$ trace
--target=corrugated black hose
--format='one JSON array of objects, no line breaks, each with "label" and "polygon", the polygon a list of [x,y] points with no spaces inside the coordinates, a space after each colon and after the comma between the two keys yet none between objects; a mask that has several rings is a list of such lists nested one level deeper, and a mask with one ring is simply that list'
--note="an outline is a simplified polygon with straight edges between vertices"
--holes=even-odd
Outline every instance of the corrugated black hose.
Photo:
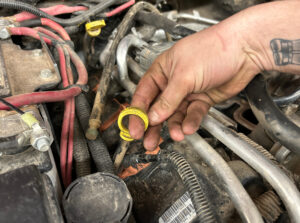
[{"label": "corrugated black hose", "polygon": [[137,154],[126,156],[123,163],[126,166],[139,163],[146,163],[158,161],[167,161],[171,163],[176,170],[182,181],[189,193],[194,207],[197,215],[195,222],[212,223],[218,222],[211,208],[211,205],[204,192],[200,184],[196,175],[193,170],[189,164],[182,155],[173,151],[168,153],[161,153],[157,155],[143,154]]},{"label": "corrugated black hose", "polygon": [[93,7],[92,7],[87,11],[77,16],[67,19],[63,19],[50,15],[35,7],[29,4],[12,0],[0,0],[0,7],[3,8],[15,9],[16,10],[25,11],[35,15],[39,17],[47,18],[52,20],[64,26],[68,26],[77,25],[82,23],[88,20],[92,16],[94,16],[99,13],[118,2],[120,1],[118,0],[106,0],[102,1]]},{"label": "corrugated black hose", "polygon": [[74,148],[73,155],[75,162],[75,168],[76,176],[79,177],[85,176],[91,174],[91,159],[88,148],[87,142],[82,129],[77,118],[75,118],[74,123]]},{"label": "corrugated black hose", "polygon": [[[97,171],[101,172],[105,172],[114,174],[114,168],[112,160],[110,156],[107,148],[103,140],[99,135],[96,140],[87,140],[88,146],[93,159],[97,169]],[[89,104],[84,94],[81,94],[76,97],[76,113],[78,117],[80,125],[84,131],[88,128],[88,123],[91,109]]]}]

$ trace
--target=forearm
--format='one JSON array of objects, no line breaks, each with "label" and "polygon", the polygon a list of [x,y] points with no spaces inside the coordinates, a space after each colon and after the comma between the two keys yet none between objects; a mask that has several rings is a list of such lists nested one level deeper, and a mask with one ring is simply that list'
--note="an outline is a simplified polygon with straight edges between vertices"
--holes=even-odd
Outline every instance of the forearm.
[{"label": "forearm", "polygon": [[287,72],[296,74],[300,74],[300,16],[299,12],[300,6],[300,1],[280,1],[260,5],[250,8],[241,12],[220,24],[220,29],[225,29],[228,27],[234,27],[232,31],[233,35],[238,35],[241,40],[243,50],[246,54],[257,66],[261,70],[277,70],[283,72]]}]

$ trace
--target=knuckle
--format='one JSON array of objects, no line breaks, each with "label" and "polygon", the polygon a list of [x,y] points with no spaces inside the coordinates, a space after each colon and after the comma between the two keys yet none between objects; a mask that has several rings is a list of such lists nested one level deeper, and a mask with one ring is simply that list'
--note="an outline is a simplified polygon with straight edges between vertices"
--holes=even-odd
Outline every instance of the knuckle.
[{"label": "knuckle", "polygon": [[163,96],[161,96],[160,98],[159,96],[158,103],[159,107],[164,110],[169,110],[171,109],[171,105],[167,99]]}]

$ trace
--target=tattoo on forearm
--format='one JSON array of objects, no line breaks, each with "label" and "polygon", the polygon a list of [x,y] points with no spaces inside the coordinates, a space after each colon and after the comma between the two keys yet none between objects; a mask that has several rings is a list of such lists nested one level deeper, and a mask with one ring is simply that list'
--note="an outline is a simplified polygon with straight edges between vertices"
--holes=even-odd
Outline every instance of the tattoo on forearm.
[{"label": "tattoo on forearm", "polygon": [[290,64],[300,65],[300,39],[294,40],[276,39],[272,39],[270,43],[270,44],[273,54],[275,64],[279,66],[282,66]]}]

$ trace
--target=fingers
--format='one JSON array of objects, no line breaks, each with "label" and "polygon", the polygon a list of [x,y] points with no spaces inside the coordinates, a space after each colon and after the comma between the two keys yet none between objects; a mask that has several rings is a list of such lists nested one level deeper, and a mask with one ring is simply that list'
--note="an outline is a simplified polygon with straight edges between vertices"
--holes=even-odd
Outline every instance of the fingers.
[{"label": "fingers", "polygon": [[[138,85],[135,93],[132,99],[131,106],[139,108],[147,112],[149,107],[152,102],[157,96],[161,90],[166,87],[167,81],[164,75],[162,74],[158,63],[154,63],[145,75],[140,81]],[[134,116],[130,116],[129,121],[129,128],[130,134],[134,139],[139,139],[143,136],[144,132],[144,126],[143,122],[139,118]]]},{"label": "fingers", "polygon": [[186,96],[188,92],[187,89],[186,85],[184,84],[182,80],[180,81],[176,78],[172,79],[171,79],[166,88],[161,94],[154,104],[152,105],[148,114],[149,116],[149,120],[151,125],[156,125],[161,123],[171,116]]},{"label": "fingers", "polygon": [[146,133],[145,132],[144,141],[144,146],[148,151],[152,151],[157,148],[157,147],[159,143],[160,137],[160,132],[162,127],[161,123],[160,125],[154,126],[149,127]]},{"label": "fingers", "polygon": [[175,141],[180,141],[184,139],[184,134],[182,128],[182,123],[186,115],[186,113],[188,102],[186,101],[184,101],[180,106],[176,112],[169,118],[168,123],[168,127],[170,134],[171,138]]},{"label": "fingers", "polygon": [[187,109],[187,111],[185,119],[183,121],[182,126],[182,130],[185,135],[190,135],[194,133],[198,130],[201,123],[203,117],[208,111],[210,107],[210,105],[204,101],[198,100],[191,102]]}]

